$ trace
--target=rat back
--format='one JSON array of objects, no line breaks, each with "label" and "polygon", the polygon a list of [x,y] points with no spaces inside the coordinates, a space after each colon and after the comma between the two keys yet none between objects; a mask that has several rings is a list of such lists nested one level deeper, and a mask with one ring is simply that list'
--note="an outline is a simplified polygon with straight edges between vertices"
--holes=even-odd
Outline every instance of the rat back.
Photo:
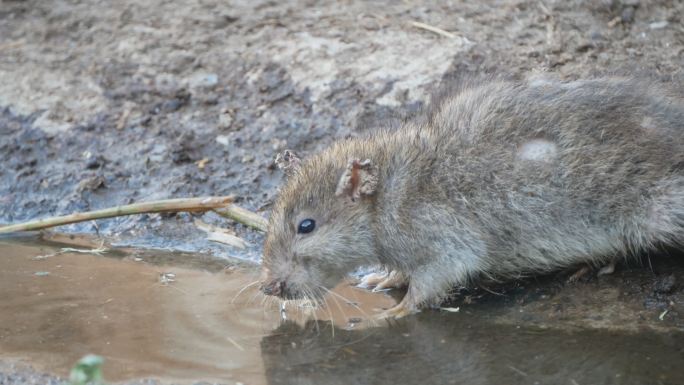
[{"label": "rat back", "polygon": [[551,269],[577,262],[594,261],[666,243],[684,243],[684,104],[678,95],[667,91],[661,86],[631,79],[608,78],[567,83],[537,80],[522,84],[497,82],[466,88],[455,96],[445,98],[436,108],[422,134],[433,144],[439,160],[429,172],[431,195],[439,185],[438,194],[449,201],[448,210],[465,220],[482,243],[484,270],[502,273]]}]

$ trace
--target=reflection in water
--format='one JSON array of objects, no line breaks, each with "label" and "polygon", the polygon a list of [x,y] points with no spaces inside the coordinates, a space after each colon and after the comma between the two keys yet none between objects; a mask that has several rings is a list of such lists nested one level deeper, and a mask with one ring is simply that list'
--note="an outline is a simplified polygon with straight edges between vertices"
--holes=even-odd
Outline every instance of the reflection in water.
[{"label": "reflection in water", "polygon": [[659,334],[647,332],[632,335],[594,331],[586,331],[570,333],[556,330],[534,330],[490,324],[467,314],[442,314],[437,316],[432,313],[393,322],[387,327],[355,331],[335,330],[335,338],[312,322],[303,327],[293,323],[284,324],[261,341],[261,352],[269,384],[327,384],[331,385],[370,384],[581,384],[681,384],[684,377],[684,333]]},{"label": "reflection in water", "polygon": [[[94,353],[105,357],[104,373],[106,380],[115,381],[144,377],[164,378],[172,381],[209,380],[232,383],[265,384],[259,344],[260,339],[279,325],[280,317],[277,308],[264,306],[255,285],[242,292],[243,287],[257,278],[257,272],[251,272],[232,266],[214,273],[176,266],[180,264],[193,265],[189,255],[158,252],[136,253],[132,255],[118,253],[117,258],[68,253],[36,259],[36,256],[53,255],[58,248],[51,246],[4,242],[0,242],[0,359],[23,359],[38,369],[65,376],[72,364],[85,354]],[[319,319],[333,318],[336,325],[346,325],[349,319],[371,312],[372,308],[360,309],[345,302],[359,303],[368,306],[388,307],[395,302],[389,298],[343,287],[330,301],[330,307],[319,312]],[[288,308],[288,317],[295,320],[307,315],[295,308]]]},{"label": "reflection in water", "polygon": [[[281,323],[277,308],[265,308],[254,286],[240,293],[240,289],[257,278],[241,268],[212,268],[213,273],[177,266],[196,266],[191,256],[156,252],[113,253],[117,258],[67,253],[37,260],[35,256],[54,253],[54,246],[0,242],[0,361],[20,359],[40,370],[64,376],[76,360],[89,352],[105,356],[104,375],[109,382],[146,377],[160,378],[178,383],[212,380],[228,384],[400,384],[681,384],[684,377],[684,332],[673,327],[655,332],[635,331],[629,334],[600,330],[528,328],[531,322],[500,315],[517,308],[498,303],[464,306],[459,313],[429,312],[393,322],[380,321],[376,327],[364,328],[355,319],[372,315],[395,303],[390,297],[342,286],[328,299],[329,307],[316,313],[319,320],[304,322],[295,309],[288,310],[288,322]],[[624,303],[614,299],[612,309],[619,309]],[[161,273],[167,273],[167,285],[160,282]],[[624,313],[634,317],[632,308],[622,308]]]},{"label": "reflection in water", "polygon": [[[1,260],[0,267],[0,353],[2,357],[24,359],[38,369],[65,376],[73,363],[85,354],[93,353],[105,356],[104,374],[106,379],[113,381],[149,376],[173,379],[234,379],[249,383],[264,382],[257,344],[262,336],[278,324],[277,313],[265,312],[260,304],[240,307],[230,304],[230,300],[245,281],[244,277],[164,266],[153,266],[140,262],[79,254],[63,254],[36,261],[35,256],[54,253],[55,248],[0,243]],[[160,282],[160,273],[175,273],[175,282],[164,284]]]}]

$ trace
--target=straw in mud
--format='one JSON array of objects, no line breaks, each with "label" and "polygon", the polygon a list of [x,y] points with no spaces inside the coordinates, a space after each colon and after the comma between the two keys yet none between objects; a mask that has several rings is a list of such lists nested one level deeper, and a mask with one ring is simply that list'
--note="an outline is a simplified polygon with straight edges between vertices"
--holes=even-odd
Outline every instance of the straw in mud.
[{"label": "straw in mud", "polygon": [[233,200],[231,196],[218,197],[190,198],[153,201],[113,207],[101,210],[80,213],[48,218],[0,227],[0,233],[4,233],[39,230],[86,221],[130,215],[152,213],[177,212],[198,212],[215,211],[220,215],[260,231],[266,231],[266,219],[250,211],[232,204]]}]

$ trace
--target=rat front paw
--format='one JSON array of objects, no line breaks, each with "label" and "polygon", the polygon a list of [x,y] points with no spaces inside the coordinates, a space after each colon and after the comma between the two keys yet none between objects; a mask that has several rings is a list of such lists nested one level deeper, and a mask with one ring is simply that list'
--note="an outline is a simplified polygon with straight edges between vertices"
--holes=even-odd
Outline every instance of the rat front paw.
[{"label": "rat front paw", "polygon": [[388,273],[372,273],[364,276],[358,286],[362,288],[368,289],[372,288],[372,292],[376,292],[394,288],[402,288],[407,286],[409,281],[407,277],[402,273],[394,270]]},{"label": "rat front paw", "polygon": [[407,286],[410,280],[402,273],[398,271],[394,270],[387,274],[385,279],[378,283],[373,289],[374,292],[394,288],[402,288]]}]

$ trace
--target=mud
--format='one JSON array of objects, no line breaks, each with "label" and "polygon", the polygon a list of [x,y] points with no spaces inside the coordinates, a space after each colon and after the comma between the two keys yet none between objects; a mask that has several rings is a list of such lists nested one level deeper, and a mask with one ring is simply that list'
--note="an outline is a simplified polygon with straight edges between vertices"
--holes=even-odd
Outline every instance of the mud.
[{"label": "mud", "polygon": [[[134,250],[110,250],[104,255],[68,253],[53,255],[61,246],[29,240],[1,242],[0,297],[0,384],[60,383],[74,362],[86,354],[95,353],[105,357],[104,376],[108,381],[132,383],[191,383],[199,381],[227,384],[365,384],[369,383],[426,384],[558,383],[558,379],[568,379],[568,384],[677,384],[684,375],[684,328],[681,317],[684,290],[678,282],[684,269],[665,259],[656,259],[656,278],[643,276],[643,269],[620,269],[618,278],[592,279],[561,289],[548,282],[521,281],[514,285],[470,289],[445,309],[427,310],[415,316],[391,322],[373,320],[374,316],[397,302],[387,293],[370,293],[343,282],[317,311],[301,304],[287,305],[284,320],[277,304],[265,304],[252,284],[256,274],[253,268],[231,264],[202,268],[203,255]],[[615,280],[627,278],[632,286],[643,287],[658,304],[644,306],[641,295],[615,285]],[[557,277],[541,278],[557,282]]]},{"label": "mud", "polygon": [[[580,1],[440,2],[345,2],[195,1],[51,1],[2,1],[0,13],[0,222],[11,222],[138,201],[172,197],[235,194],[245,207],[267,210],[282,176],[271,165],[275,152],[289,147],[308,155],[339,138],[364,134],[375,127],[394,124],[427,103],[431,92],[452,77],[466,73],[504,73],[519,77],[531,71],[550,71],[566,79],[622,69],[665,77],[679,76],[683,56],[682,2],[624,0],[589,2]],[[255,248],[245,253],[208,243],[202,233],[191,227],[189,215],[165,216],[150,215],[67,226],[65,232],[99,232],[127,244],[149,247],[166,247],[258,259],[260,238],[253,237]],[[450,39],[411,25],[418,21],[454,33]],[[208,214],[207,222],[221,223],[220,219]]]}]

